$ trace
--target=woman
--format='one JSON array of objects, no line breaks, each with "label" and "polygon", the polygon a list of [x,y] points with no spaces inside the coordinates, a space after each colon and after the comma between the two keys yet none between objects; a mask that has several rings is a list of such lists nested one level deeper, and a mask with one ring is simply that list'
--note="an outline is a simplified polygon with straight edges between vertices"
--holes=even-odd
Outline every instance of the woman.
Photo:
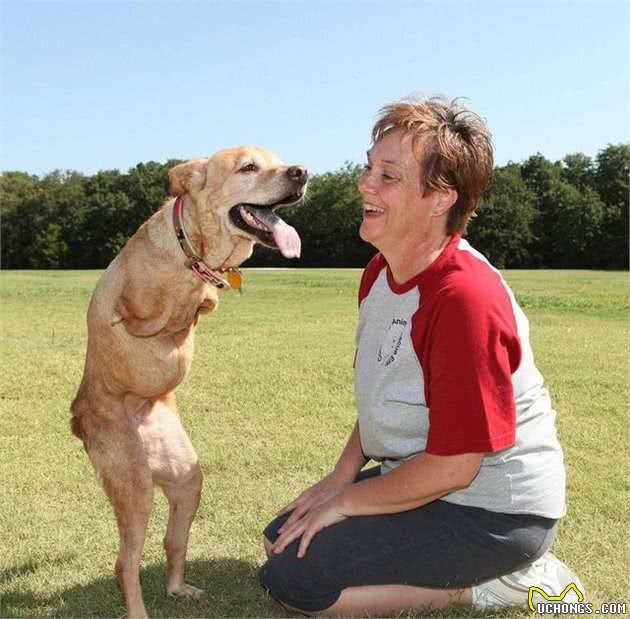
[{"label": "woman", "polygon": [[[367,166],[357,185],[364,201],[360,237],[380,250],[365,269],[360,283],[355,379],[358,420],[332,473],[291,502],[263,533],[268,560],[258,575],[263,586],[279,601],[294,610],[327,616],[386,615],[410,609],[435,609],[458,603],[481,609],[527,605],[528,589],[534,584],[551,594],[559,594],[570,581],[582,586],[568,568],[548,553],[559,520],[565,513],[565,473],[549,395],[534,364],[528,333],[528,322],[500,274],[461,237],[489,181],[494,163],[490,134],[479,116],[443,99],[401,101],[383,108],[374,128]],[[359,473],[370,459],[381,465]]]}]

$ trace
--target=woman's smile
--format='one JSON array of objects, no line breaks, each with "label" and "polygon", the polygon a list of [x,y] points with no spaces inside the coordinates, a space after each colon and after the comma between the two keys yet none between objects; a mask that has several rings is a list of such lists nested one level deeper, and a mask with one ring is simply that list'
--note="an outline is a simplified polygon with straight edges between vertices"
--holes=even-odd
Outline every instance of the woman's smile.
[{"label": "woman's smile", "polygon": [[381,208],[374,205],[365,203],[363,206],[363,218],[376,218],[382,216],[385,212],[385,210]]}]

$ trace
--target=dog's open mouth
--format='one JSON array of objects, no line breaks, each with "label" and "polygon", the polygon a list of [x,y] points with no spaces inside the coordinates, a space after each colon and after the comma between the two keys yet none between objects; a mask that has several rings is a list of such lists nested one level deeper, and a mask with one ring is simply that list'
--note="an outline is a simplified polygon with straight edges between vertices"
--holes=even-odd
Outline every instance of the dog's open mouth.
[{"label": "dog's open mouth", "polygon": [[292,194],[273,204],[264,206],[245,203],[238,204],[230,209],[229,214],[231,222],[240,229],[256,237],[261,244],[274,249],[279,249],[283,256],[287,258],[296,258],[300,256],[301,250],[301,240],[296,230],[281,219],[274,211],[277,207],[295,203],[304,195],[300,194]]}]

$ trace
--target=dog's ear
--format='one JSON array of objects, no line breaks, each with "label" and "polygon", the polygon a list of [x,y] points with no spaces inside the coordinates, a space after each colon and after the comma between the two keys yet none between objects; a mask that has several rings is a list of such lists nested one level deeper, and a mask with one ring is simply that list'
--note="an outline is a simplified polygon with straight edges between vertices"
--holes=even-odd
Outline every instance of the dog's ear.
[{"label": "dog's ear", "polygon": [[191,192],[191,190],[199,190],[205,184],[208,158],[200,158],[176,165],[168,172],[169,182],[169,191],[170,195],[176,197]]}]

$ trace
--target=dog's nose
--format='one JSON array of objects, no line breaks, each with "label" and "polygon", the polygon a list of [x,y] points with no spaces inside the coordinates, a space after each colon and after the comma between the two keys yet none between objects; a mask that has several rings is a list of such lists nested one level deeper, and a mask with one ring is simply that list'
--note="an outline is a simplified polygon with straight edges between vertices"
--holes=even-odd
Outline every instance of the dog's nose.
[{"label": "dog's nose", "polygon": [[292,166],[287,169],[287,175],[293,180],[307,180],[308,176],[308,173],[305,167],[301,166]]}]

